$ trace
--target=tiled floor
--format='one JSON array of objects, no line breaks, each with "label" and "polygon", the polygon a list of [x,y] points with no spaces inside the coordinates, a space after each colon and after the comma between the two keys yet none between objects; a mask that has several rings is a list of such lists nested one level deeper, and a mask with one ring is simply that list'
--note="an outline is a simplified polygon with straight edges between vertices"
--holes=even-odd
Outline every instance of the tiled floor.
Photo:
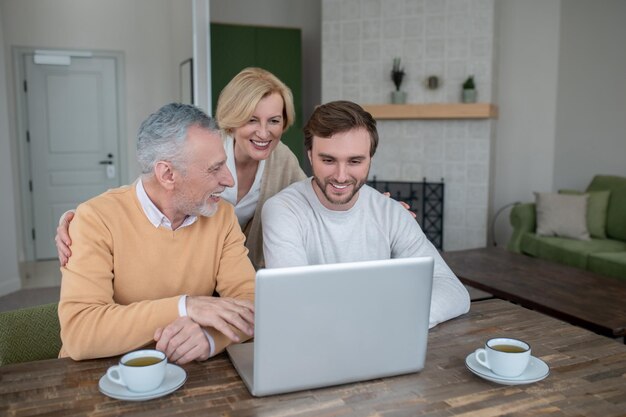
[{"label": "tiled floor", "polygon": [[0,312],[39,305],[58,301],[61,281],[61,276],[58,259],[51,261],[30,262],[22,264],[22,289],[16,292],[0,297]]}]

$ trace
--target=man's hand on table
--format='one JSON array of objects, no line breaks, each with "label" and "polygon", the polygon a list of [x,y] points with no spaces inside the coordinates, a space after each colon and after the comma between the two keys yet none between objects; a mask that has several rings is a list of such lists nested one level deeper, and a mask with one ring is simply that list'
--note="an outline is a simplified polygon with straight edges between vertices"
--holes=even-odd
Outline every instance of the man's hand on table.
[{"label": "man's hand on table", "polygon": [[224,334],[235,343],[240,342],[240,337],[231,329],[231,325],[249,336],[253,336],[254,322],[254,308],[253,303],[247,300],[239,300],[226,297],[188,296],[186,299],[187,317],[180,317],[163,329],[159,328],[155,332],[154,339],[157,343],[156,349],[165,352],[169,361],[183,364],[196,360],[202,361],[209,358],[211,348],[203,327],[212,327]]},{"label": "man's hand on table", "polygon": [[253,336],[254,326],[254,304],[250,301],[224,297],[192,296],[188,296],[186,301],[187,313],[190,318],[203,327],[211,327],[222,333],[234,342],[240,342],[240,339],[230,326],[232,326],[249,336]]},{"label": "man's hand on table", "polygon": [[202,361],[208,359],[210,355],[210,344],[201,326],[189,317],[180,317],[163,329],[159,328],[155,331],[154,340],[157,342],[156,349],[165,353],[170,362],[180,364],[184,364],[195,360]]}]

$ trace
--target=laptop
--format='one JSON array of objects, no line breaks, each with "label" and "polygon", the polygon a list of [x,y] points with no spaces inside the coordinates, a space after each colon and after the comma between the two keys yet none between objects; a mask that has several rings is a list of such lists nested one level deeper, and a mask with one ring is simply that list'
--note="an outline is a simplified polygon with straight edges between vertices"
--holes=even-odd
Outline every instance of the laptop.
[{"label": "laptop", "polygon": [[425,366],[434,260],[430,257],[371,261],[259,270],[256,275],[255,304],[255,336],[253,342],[228,346],[227,350],[233,364],[253,396],[263,396],[341,384],[420,371]]}]

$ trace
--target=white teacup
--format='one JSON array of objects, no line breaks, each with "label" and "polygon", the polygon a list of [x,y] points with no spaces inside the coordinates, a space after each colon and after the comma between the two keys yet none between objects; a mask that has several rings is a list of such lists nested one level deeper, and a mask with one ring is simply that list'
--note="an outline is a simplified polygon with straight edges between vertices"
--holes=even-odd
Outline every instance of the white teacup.
[{"label": "white teacup", "polygon": [[145,392],[153,390],[159,387],[164,379],[166,371],[167,359],[165,354],[157,350],[149,349],[144,349],[128,353],[121,358],[119,364],[111,367],[107,371],[107,378],[113,382],[126,387],[131,391],[140,392]]},{"label": "white teacup", "polygon": [[475,351],[475,355],[476,361],[496,374],[505,377],[515,377],[521,375],[525,370],[529,363],[531,352],[531,348],[529,344],[521,340],[510,338],[495,338],[488,340],[485,344],[485,348],[480,348]]}]

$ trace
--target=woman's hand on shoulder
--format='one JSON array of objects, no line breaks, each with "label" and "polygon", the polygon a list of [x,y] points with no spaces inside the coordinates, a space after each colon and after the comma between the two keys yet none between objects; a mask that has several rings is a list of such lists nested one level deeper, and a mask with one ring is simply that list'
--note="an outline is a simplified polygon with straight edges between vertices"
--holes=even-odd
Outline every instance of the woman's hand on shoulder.
[{"label": "woman's hand on shoulder", "polygon": [[59,259],[61,266],[65,266],[71,256],[71,251],[70,247],[72,243],[69,234],[69,225],[72,220],[74,216],[74,211],[68,211],[62,215],[57,228],[57,233],[55,237],[55,241]]}]

